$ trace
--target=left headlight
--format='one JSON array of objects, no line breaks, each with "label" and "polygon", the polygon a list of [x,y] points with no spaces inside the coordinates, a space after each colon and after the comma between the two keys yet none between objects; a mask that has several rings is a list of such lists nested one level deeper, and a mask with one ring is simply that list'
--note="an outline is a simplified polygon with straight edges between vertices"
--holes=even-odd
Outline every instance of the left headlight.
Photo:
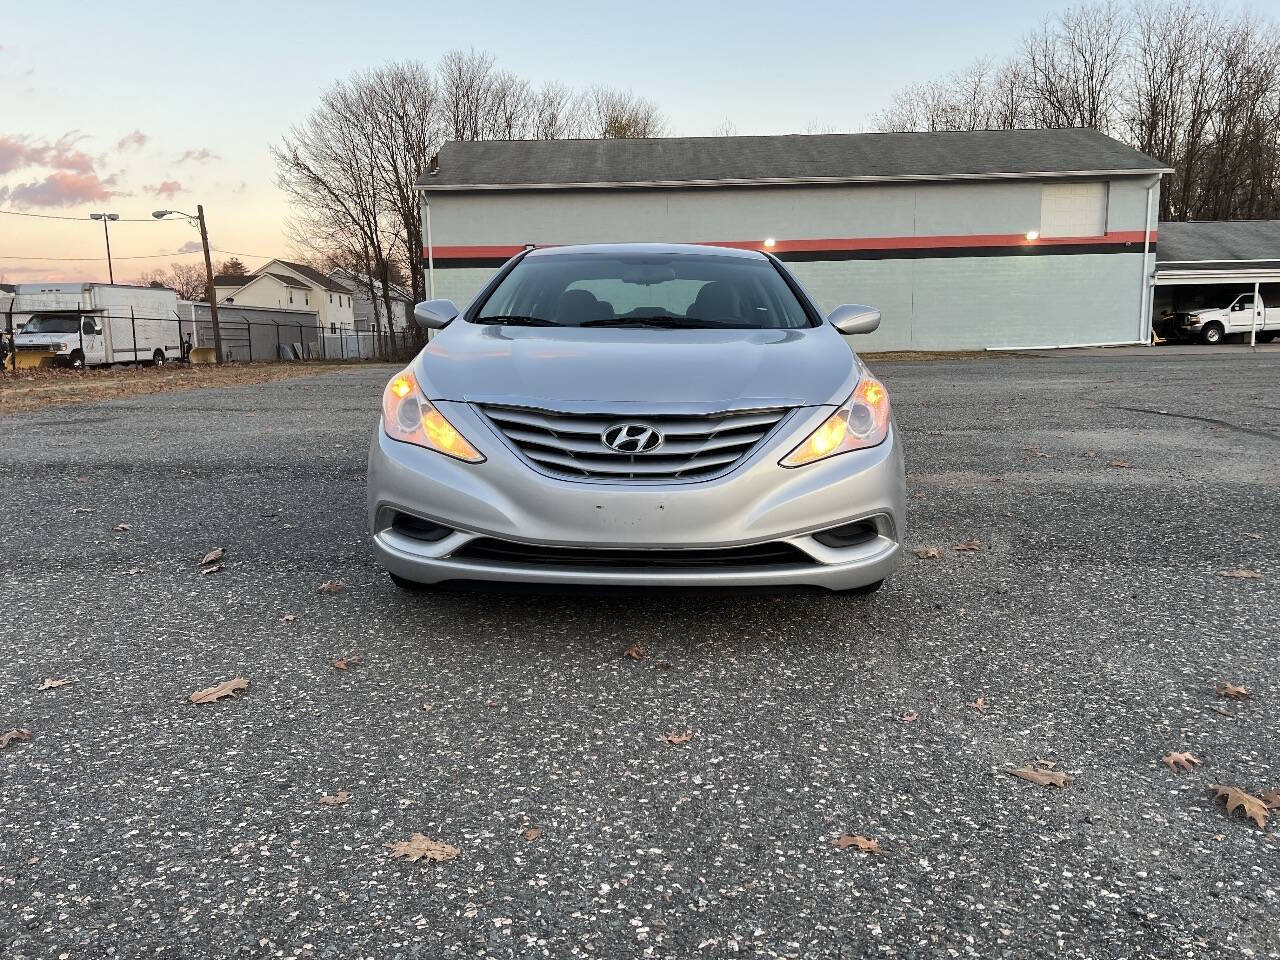
[{"label": "left headlight", "polygon": [[483,462],[486,458],[475,449],[422,393],[411,370],[407,368],[391,379],[384,391],[382,403],[383,426],[388,436],[393,439],[423,447],[466,462],[475,463]]},{"label": "left headlight", "polygon": [[784,467],[797,467],[843,453],[877,446],[886,438],[890,422],[890,410],[887,390],[881,382],[868,374],[863,376],[855,390],[842,405],[779,463]]}]

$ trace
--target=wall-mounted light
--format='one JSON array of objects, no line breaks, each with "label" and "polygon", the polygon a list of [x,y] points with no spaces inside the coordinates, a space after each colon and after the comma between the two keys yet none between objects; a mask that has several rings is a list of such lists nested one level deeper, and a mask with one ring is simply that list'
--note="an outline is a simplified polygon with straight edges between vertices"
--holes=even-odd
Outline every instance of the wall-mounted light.
[{"label": "wall-mounted light", "polygon": [[776,243],[776,239],[773,237],[768,237],[764,239],[763,244],[766,248],[770,248],[774,247]]},{"label": "wall-mounted light", "polygon": [[1027,241],[1035,241],[1039,239],[1040,234],[1038,230],[1030,230],[1026,232],[1025,237]]}]

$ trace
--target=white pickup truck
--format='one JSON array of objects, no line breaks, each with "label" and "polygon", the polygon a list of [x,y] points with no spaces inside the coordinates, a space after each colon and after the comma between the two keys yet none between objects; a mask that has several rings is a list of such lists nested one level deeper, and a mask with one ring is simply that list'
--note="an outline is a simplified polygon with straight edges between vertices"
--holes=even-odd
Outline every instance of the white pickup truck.
[{"label": "white pickup truck", "polygon": [[30,317],[13,339],[20,365],[50,362],[75,368],[139,361],[159,364],[182,357],[180,326],[178,321],[176,293],[170,289],[90,283],[37,283],[16,285],[12,310]]},{"label": "white pickup truck", "polygon": [[1175,314],[1176,327],[1183,337],[1190,339],[1197,338],[1208,344],[1220,343],[1225,336],[1233,334],[1250,334],[1256,325],[1258,342],[1269,342],[1280,334],[1280,307],[1267,307],[1260,301],[1255,304],[1253,292],[1240,295],[1226,307],[1201,309]]}]

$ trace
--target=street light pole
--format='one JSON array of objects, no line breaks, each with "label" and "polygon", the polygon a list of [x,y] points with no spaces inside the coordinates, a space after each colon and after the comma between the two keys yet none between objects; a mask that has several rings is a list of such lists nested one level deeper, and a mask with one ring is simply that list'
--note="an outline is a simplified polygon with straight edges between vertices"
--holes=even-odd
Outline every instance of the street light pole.
[{"label": "street light pole", "polygon": [[223,363],[222,345],[210,248],[205,217],[202,205],[197,205],[197,215],[195,216],[177,210],[160,210],[152,212],[155,219],[162,219],[170,214],[178,214],[197,224],[200,232],[206,271],[206,294],[210,308],[210,316],[214,339],[215,363],[219,364]]},{"label": "street light pole", "polygon": [[109,282],[114,285],[114,280],[108,226],[109,221],[114,221],[119,220],[119,215],[112,213],[91,213],[90,218],[96,220],[101,220],[103,224],[109,273]]}]

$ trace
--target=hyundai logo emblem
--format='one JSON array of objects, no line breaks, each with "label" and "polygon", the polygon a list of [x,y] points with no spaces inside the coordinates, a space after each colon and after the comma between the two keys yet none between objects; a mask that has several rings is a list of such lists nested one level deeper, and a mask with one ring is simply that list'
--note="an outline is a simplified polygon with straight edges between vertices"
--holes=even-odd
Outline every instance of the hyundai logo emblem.
[{"label": "hyundai logo emblem", "polygon": [[619,453],[626,454],[635,454],[651,452],[659,447],[663,441],[662,434],[655,428],[647,424],[638,422],[627,422],[611,426],[602,433],[601,438],[605,446]]}]

